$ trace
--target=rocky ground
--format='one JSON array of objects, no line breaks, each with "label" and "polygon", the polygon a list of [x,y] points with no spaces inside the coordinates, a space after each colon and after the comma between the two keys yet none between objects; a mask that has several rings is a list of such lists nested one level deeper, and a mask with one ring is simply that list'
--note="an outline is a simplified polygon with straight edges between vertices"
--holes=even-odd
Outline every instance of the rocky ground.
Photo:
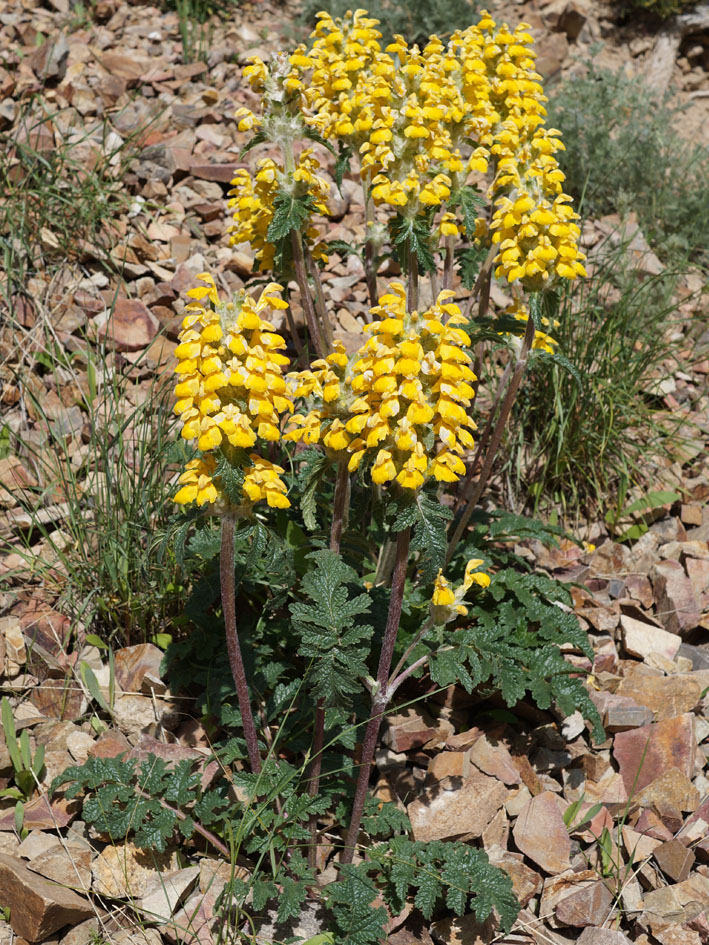
[{"label": "rocky ground", "polygon": [[[594,641],[594,664],[571,652],[602,715],[609,739],[594,747],[580,715],[565,719],[522,705],[518,724],[477,720],[474,702],[455,688],[388,720],[378,764],[378,795],[406,805],[417,839],[465,838],[480,843],[511,876],[523,910],[508,943],[694,945],[709,942],[709,697],[709,463],[707,459],[709,338],[695,327],[707,315],[700,277],[690,274],[678,288],[677,303],[686,334],[685,362],[661,381],[665,410],[685,413],[693,424],[689,449],[664,467],[662,485],[681,490],[682,500],[655,511],[650,530],[630,548],[610,541],[603,526],[591,522],[581,536],[597,546],[590,553],[569,542],[551,551],[530,542],[516,549],[543,570],[572,584],[575,610]],[[127,198],[94,243],[81,242],[65,257],[50,219],[41,228],[32,274],[0,321],[1,426],[42,448],[48,432],[63,437],[76,470],[86,468],[86,417],[78,393],[91,387],[81,337],[114,339],[116,368],[136,364],[133,398],[147,397],[154,374],[170,372],[183,294],[198,273],[210,267],[225,288],[241,288],[252,267],[248,247],[229,247],[226,195],[244,140],[231,117],[237,106],[254,104],[238,68],[252,54],[265,55],[293,41],[288,12],[267,2],[243,5],[214,29],[205,61],[183,64],[177,14],[140,4],[98,0],[90,17],[81,17],[67,0],[24,0],[0,7],[0,122],[6,171],[18,165],[23,141],[42,155],[71,143],[81,164],[105,164]],[[101,686],[107,686],[109,669],[101,651],[80,639],[49,588],[31,580],[23,543],[31,520],[22,505],[31,499],[42,522],[62,535],[67,495],[41,488],[47,470],[9,449],[0,463],[0,662],[3,691],[12,698],[16,728],[29,733],[30,751],[45,746],[45,775],[24,813],[25,839],[15,829],[14,799],[0,800],[0,907],[10,910],[0,928],[0,940],[87,945],[94,942],[205,943],[217,940],[212,909],[229,871],[207,855],[148,857],[130,844],[113,846],[78,819],[75,805],[45,795],[52,778],[72,764],[123,753],[208,764],[209,743],[186,703],[160,676],[161,651],[150,643],[124,647],[115,653],[116,696],[111,726],[99,736],[86,714],[91,695],[75,667],[88,662]],[[547,77],[568,74],[602,41],[596,62],[672,84],[686,108],[684,130],[709,144],[709,35],[706,30],[679,35],[670,73],[658,74],[660,36],[639,25],[619,27],[610,6],[585,0],[510,3],[508,18],[528,20],[539,38],[540,69]],[[391,921],[391,945],[482,943],[503,940],[491,922],[481,926],[470,917],[423,927],[408,916]],[[366,307],[362,267],[353,256],[330,267],[327,292],[339,330],[345,339]],[[345,187],[329,236],[351,241],[363,224],[356,187]],[[77,355],[72,371],[39,371],[52,342]],[[633,248],[640,279],[661,266],[637,231]],[[583,239],[590,250],[619,222],[608,219],[587,224]],[[10,754],[0,745],[0,788],[13,783]],[[45,560],[50,550],[41,541],[33,551]],[[570,827],[563,820],[578,801]],[[105,253],[120,267],[105,267]]]}]

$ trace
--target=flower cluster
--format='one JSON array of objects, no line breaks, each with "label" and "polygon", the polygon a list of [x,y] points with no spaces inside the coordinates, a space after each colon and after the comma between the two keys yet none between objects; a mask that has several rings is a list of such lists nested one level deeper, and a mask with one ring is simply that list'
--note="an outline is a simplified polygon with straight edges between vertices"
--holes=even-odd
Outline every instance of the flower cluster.
[{"label": "flower cluster", "polygon": [[321,443],[338,459],[345,453],[353,437],[347,432],[345,425],[351,400],[351,375],[349,359],[341,342],[336,342],[334,351],[325,358],[313,361],[308,370],[288,375],[294,398],[305,398],[311,407],[307,414],[295,414],[292,418],[292,424],[283,439],[310,444]]},{"label": "flower cluster", "polygon": [[[536,328],[531,348],[535,350],[541,350],[553,355],[559,343],[549,334],[545,331]],[[505,313],[514,317],[516,321],[522,322],[526,325],[530,317],[528,308],[520,302],[514,302],[505,309]],[[542,315],[541,322],[542,328],[550,328],[555,329],[560,326],[560,321],[557,319],[552,320]]]},{"label": "flower cluster", "polygon": [[[274,283],[266,285],[257,303],[242,291],[230,302],[220,301],[213,277],[207,272],[197,277],[206,284],[187,291],[192,303],[187,305],[176,353],[178,359],[175,412],[180,416],[183,438],[194,441],[203,456],[189,463],[180,480],[182,487],[174,498],[179,503],[215,503],[220,496],[216,474],[216,457],[219,452],[232,459],[241,455],[238,451],[252,449],[259,439],[272,442],[280,439],[280,416],[293,410],[283,371],[290,361],[282,352],[286,343],[263,316],[287,306],[279,294],[282,287]],[[286,488],[278,475],[282,470],[251,452],[248,465],[245,460],[243,491],[252,503],[264,498],[271,506],[287,507]]]},{"label": "flower cluster", "polygon": [[554,155],[564,148],[557,130],[544,128],[546,99],[535,66],[532,39],[524,23],[513,32],[505,25],[497,29],[491,17],[484,17],[479,26],[484,32],[484,58],[494,115],[491,127],[493,141],[490,150],[496,170],[492,191],[495,201],[495,210],[491,221],[492,242],[501,248],[496,260],[496,275],[512,282],[519,279],[528,290],[539,290],[558,278],[574,279],[585,272],[578,246],[579,229],[575,222],[577,215],[569,205],[570,198],[562,192],[563,174]]},{"label": "flower cluster", "polygon": [[422,313],[406,311],[406,291],[402,283],[394,282],[371,311],[376,319],[364,328],[371,336],[357,353],[350,368],[343,349],[313,365],[314,370],[297,375],[296,395],[315,395],[318,401],[307,415],[296,415],[296,428],[285,435],[289,438],[322,443],[331,450],[347,452],[350,472],[358,468],[366,454],[372,455],[371,479],[378,484],[396,481],[403,489],[418,490],[429,476],[444,482],[455,482],[466,469],[460,455],[473,446],[474,423],[467,413],[474,397],[472,361],[465,349],[471,339],[460,326],[466,322],[457,305],[451,302],[452,291],[441,292],[432,308]]},{"label": "flower cluster", "polygon": [[[304,149],[292,171],[288,173],[270,157],[259,160],[254,178],[246,169],[238,169],[232,182],[228,207],[233,210],[234,225],[230,228],[232,244],[249,243],[254,251],[260,270],[264,271],[273,268],[276,247],[269,239],[269,229],[274,219],[277,194],[286,193],[296,199],[308,197],[311,211],[324,215],[328,213],[326,201],[331,185],[316,172],[320,166],[311,149]],[[304,237],[310,242],[312,257],[327,262],[324,243],[320,242],[318,230],[312,224],[305,227]]]},{"label": "flower cluster", "polygon": [[434,622],[439,625],[447,623],[459,615],[466,616],[469,610],[462,602],[469,589],[475,585],[485,589],[491,584],[491,578],[487,573],[477,570],[484,563],[482,559],[472,559],[467,562],[463,583],[454,589],[443,575],[442,570],[439,570],[435,583],[431,603],[431,615]]}]

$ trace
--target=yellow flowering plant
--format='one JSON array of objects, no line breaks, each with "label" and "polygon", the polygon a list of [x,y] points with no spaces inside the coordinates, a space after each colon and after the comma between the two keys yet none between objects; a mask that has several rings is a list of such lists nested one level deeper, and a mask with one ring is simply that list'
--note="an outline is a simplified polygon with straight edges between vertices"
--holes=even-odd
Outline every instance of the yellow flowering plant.
[{"label": "yellow flowering plant", "polygon": [[[529,691],[545,707],[555,699],[572,712],[579,704],[593,720],[595,710],[577,678],[571,679],[557,643],[571,640],[588,652],[584,636],[559,606],[566,592],[536,580],[537,607],[533,621],[526,619],[531,587],[494,548],[495,522],[480,531],[480,501],[530,357],[554,357],[554,288],[584,275],[578,227],[554,154],[563,147],[558,132],[544,127],[544,97],[527,26],[497,25],[489,15],[444,42],[435,35],[421,48],[398,37],[383,50],[376,22],[360,9],[338,21],[323,13],[308,45],[247,66],[243,74],[261,100],[261,109],[237,111],[239,132],[250,135],[242,153],[264,148],[253,169],[239,169],[231,185],[232,242],[251,244],[258,271],[277,280],[228,298],[208,272],[190,292],[177,354],[176,413],[196,454],[178,480],[174,500],[221,518],[220,582],[229,664],[236,688],[248,762],[253,775],[281,777],[288,763],[273,748],[271,728],[301,744],[303,731],[310,733],[301,824],[291,836],[308,844],[307,864],[291,852],[267,889],[297,881],[307,896],[319,862],[321,820],[334,796],[348,801],[351,813],[336,842],[341,878],[365,880],[377,856],[370,846],[368,865],[351,865],[373,811],[368,784],[383,719],[399,688],[424,670],[441,687],[459,682],[470,691],[484,681],[513,703]],[[361,256],[370,305],[358,336],[336,337],[328,293],[330,257],[343,248],[327,240],[328,198],[345,174],[361,181],[365,229]],[[265,645],[258,684],[248,679],[237,629],[237,601],[270,541],[272,549],[259,591],[248,591],[264,614],[250,634],[250,648]],[[470,901],[483,919],[493,904],[476,900],[475,883],[491,882],[504,925],[516,914],[508,880],[484,861],[468,869],[461,909]],[[478,438],[475,405],[483,357],[503,345],[508,353],[491,411]],[[282,670],[277,653],[297,669],[284,690],[292,701],[287,713],[270,725],[257,693],[273,687]],[[336,766],[346,777],[322,795],[323,757],[328,741],[347,747]],[[497,313],[489,305],[493,278],[506,285],[514,301]],[[306,331],[297,330],[289,284],[296,283]],[[364,728],[355,748],[340,731],[345,720]],[[334,912],[352,903],[333,890],[325,896]],[[384,283],[379,272],[384,256],[399,275]],[[356,706],[363,691],[369,695],[365,718]],[[532,623],[545,641],[538,645],[529,630]],[[504,620],[495,611],[503,599],[508,605]],[[356,943],[379,940],[380,929]],[[423,856],[415,842],[406,855]]]}]

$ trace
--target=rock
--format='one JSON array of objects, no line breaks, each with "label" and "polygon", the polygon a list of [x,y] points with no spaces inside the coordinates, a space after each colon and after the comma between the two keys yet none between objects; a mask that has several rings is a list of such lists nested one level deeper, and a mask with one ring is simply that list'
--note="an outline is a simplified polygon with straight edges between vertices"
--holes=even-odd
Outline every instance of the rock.
[{"label": "rock", "polygon": [[427,769],[427,780],[440,781],[445,778],[452,777],[462,778],[468,776],[470,772],[470,760],[467,752],[442,751],[434,754]]},{"label": "rock", "polygon": [[577,940],[577,945],[630,945],[629,939],[620,931],[596,927],[586,927]]},{"label": "rock", "polygon": [[56,835],[33,829],[17,848],[17,856],[30,860],[41,855],[58,846],[61,843]]},{"label": "rock", "polygon": [[95,739],[87,732],[77,731],[70,734],[66,740],[66,746],[73,759],[79,764],[83,764],[87,759],[95,743]]},{"label": "rock", "polygon": [[669,809],[687,812],[694,812],[699,805],[700,797],[699,792],[685,775],[676,768],[671,768],[643,788],[638,790],[634,799],[641,805],[645,807],[654,807],[662,817],[662,811]]},{"label": "rock", "polygon": [[563,899],[595,884],[599,878],[596,870],[588,869],[576,872],[570,869],[558,875],[550,876],[545,879],[538,911],[548,925],[555,928],[559,926],[555,913],[556,908]]},{"label": "rock", "polygon": [[432,924],[431,930],[434,940],[445,945],[488,945],[499,935],[499,926],[496,920],[491,916],[483,922],[478,921],[475,916],[471,914],[458,917],[440,919]]},{"label": "rock", "polygon": [[141,300],[135,299],[118,298],[112,312],[108,311],[102,316],[97,316],[94,323],[114,342],[118,351],[139,351],[148,346],[157,336],[160,326],[158,320]]},{"label": "rock", "polygon": [[30,870],[58,883],[73,887],[87,894],[91,884],[91,850],[82,844],[67,842],[63,844],[58,842],[55,846],[36,856],[31,858],[27,865]]},{"label": "rock", "polygon": [[96,740],[89,750],[89,757],[106,758],[113,758],[130,752],[131,746],[126,737],[122,733],[113,729],[109,729]]},{"label": "rock", "polygon": [[591,695],[601,714],[604,727],[610,733],[636,728],[649,724],[653,721],[653,711],[644,706],[639,705],[632,698],[602,691]]},{"label": "rock", "polygon": [[645,918],[650,922],[656,922],[661,924],[676,923],[693,920],[704,911],[709,900],[709,878],[695,871],[689,879],[674,885],[645,892]]},{"label": "rock", "polygon": [[688,878],[696,858],[693,852],[676,839],[659,844],[654,850],[652,855],[659,867],[667,877],[675,882],[682,882]]},{"label": "rock", "polygon": [[520,784],[522,780],[519,771],[513,762],[510,753],[502,743],[493,744],[486,735],[482,735],[471,748],[469,753],[470,761],[486,774],[497,778],[505,784],[510,785]]},{"label": "rock", "polygon": [[113,710],[114,721],[121,731],[130,736],[145,732],[156,735],[161,727],[170,730],[176,727],[180,720],[178,710],[160,698],[152,699],[146,696],[136,695],[121,695],[115,702]]},{"label": "rock", "polygon": [[562,33],[549,33],[538,41],[536,45],[537,57],[535,67],[546,79],[558,73],[569,52],[569,45],[566,35]]},{"label": "rock", "polygon": [[115,652],[115,674],[116,680],[121,688],[126,693],[133,693],[140,692],[144,677],[147,672],[159,679],[163,656],[163,652],[151,643],[146,643],[122,648]]},{"label": "rock", "polygon": [[20,859],[0,853],[0,902],[10,909],[10,923],[15,933],[30,942],[40,942],[65,925],[75,924],[92,916],[94,912],[92,904],[72,891],[42,878],[30,871]]},{"label": "rock", "polygon": [[146,734],[142,734],[137,743],[129,752],[129,757],[140,761],[147,760],[151,755],[166,761],[168,770],[172,768],[179,762],[186,760],[194,761],[198,760],[205,761],[204,754],[176,743],[166,743]]},{"label": "rock", "polygon": [[618,695],[630,697],[637,705],[648,707],[653,713],[656,721],[663,721],[692,711],[700,701],[703,687],[689,675],[673,676],[649,676],[634,674],[623,679],[617,689]]},{"label": "rock", "polygon": [[30,56],[29,63],[38,78],[45,80],[49,79],[61,81],[66,73],[70,47],[66,37],[63,33],[54,31],[51,38],[46,39]]},{"label": "rock", "polygon": [[306,902],[303,906],[299,915],[285,923],[277,923],[276,919],[277,909],[272,908],[267,911],[265,920],[257,930],[253,945],[270,945],[274,942],[280,942],[292,940],[307,940],[327,931],[331,921],[327,911],[321,903],[313,902]]},{"label": "rock", "polygon": [[108,846],[98,854],[92,865],[93,889],[97,894],[121,898],[142,899],[159,878],[160,875],[176,870],[178,866],[177,855],[173,852],[160,853],[154,850],[148,852],[140,850],[132,842],[120,847]]},{"label": "rock", "polygon": [[[77,800],[67,801],[61,798],[50,803],[46,795],[41,795],[25,805],[24,810],[24,827],[29,830],[51,830],[60,829],[68,825],[75,815],[78,805]],[[15,819],[14,808],[3,810],[0,816],[0,831],[9,830],[15,831]]]},{"label": "rock", "polygon": [[421,747],[433,739],[437,733],[436,723],[427,715],[417,709],[410,707],[404,712],[385,717],[385,725],[382,742],[394,752],[402,752]]},{"label": "rock", "polygon": [[192,164],[190,167],[190,174],[195,177],[201,180],[212,181],[224,184],[230,184],[234,178],[237,167],[236,163],[230,163],[226,164]]},{"label": "rock", "polygon": [[220,938],[216,928],[223,922],[223,917],[215,915],[215,910],[218,893],[210,891],[206,893],[200,892],[194,893],[187,901],[184,906],[175,913],[169,925],[165,926],[162,931],[166,938],[178,945],[211,945]]},{"label": "rock", "polygon": [[524,863],[519,855],[510,853],[505,850],[490,850],[489,855],[490,862],[505,871],[512,881],[514,894],[523,909],[533,897],[537,895],[542,885],[542,878],[539,874]]},{"label": "rock", "polygon": [[644,659],[652,654],[657,653],[671,660],[675,658],[682,642],[680,637],[663,629],[621,614],[620,619],[624,647],[629,654]]},{"label": "rock", "polygon": [[471,838],[479,838],[503,803],[507,791],[501,781],[476,772],[462,782],[455,777],[440,782],[433,788],[427,790],[409,805],[407,810],[412,826],[414,838],[425,842],[465,835]]},{"label": "rock", "polygon": [[514,841],[519,850],[547,873],[558,874],[570,868],[571,841],[555,795],[547,791],[532,798],[521,812],[513,829]]},{"label": "rock", "polygon": [[565,897],[561,901],[555,908],[555,917],[559,923],[576,927],[595,926],[606,921],[612,909],[613,895],[603,881],[598,881]]},{"label": "rock", "polygon": [[200,875],[200,866],[193,866],[187,868],[160,874],[148,886],[144,894],[137,905],[146,920],[162,923],[169,921],[178,906],[185,900],[196,884]]},{"label": "rock", "polygon": [[657,563],[651,571],[651,578],[655,594],[658,613],[666,630],[681,635],[693,630],[699,623],[700,609],[692,584],[683,567],[678,561],[665,560]]},{"label": "rock", "polygon": [[32,702],[42,715],[63,721],[80,718],[86,711],[88,707],[88,701],[81,688],[71,676],[64,679],[45,679],[41,685],[33,689],[30,696]]},{"label": "rock", "polygon": [[101,937],[99,933],[99,921],[95,916],[75,926],[61,937],[61,945],[94,945]]},{"label": "rock", "polygon": [[102,54],[99,61],[108,74],[125,80],[131,85],[136,84],[150,70],[151,64],[149,60],[142,59],[134,55],[126,55],[116,52],[108,52]]},{"label": "rock", "polygon": [[629,794],[642,789],[671,768],[676,768],[689,779],[693,776],[696,753],[696,740],[694,730],[694,716],[688,713],[630,731],[618,733],[614,739],[613,754],[618,764],[624,785]]}]

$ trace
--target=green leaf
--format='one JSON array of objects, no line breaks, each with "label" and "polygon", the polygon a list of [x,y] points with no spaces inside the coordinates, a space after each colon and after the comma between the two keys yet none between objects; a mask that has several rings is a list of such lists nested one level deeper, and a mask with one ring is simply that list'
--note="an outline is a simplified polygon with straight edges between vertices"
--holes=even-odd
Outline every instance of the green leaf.
[{"label": "green leaf", "polygon": [[286,876],[281,880],[278,901],[277,923],[283,923],[289,920],[287,919],[299,917],[303,904],[307,896],[307,886],[304,882],[292,879]]},{"label": "green leaf", "polygon": [[[472,185],[465,185],[451,195],[450,203],[452,207],[460,206],[466,233],[468,240],[473,240],[475,232],[475,224],[476,220],[479,215],[479,208],[484,205],[485,201],[478,188]],[[486,249],[483,255],[488,254]]]},{"label": "green leaf", "polygon": [[338,554],[329,550],[310,553],[306,559],[314,565],[303,578],[302,588],[310,603],[293,603],[290,609],[293,626],[300,639],[298,654],[311,663],[308,683],[314,693],[325,700],[325,706],[348,705],[351,696],[361,690],[360,678],[368,674],[366,659],[369,653],[368,643],[373,631],[371,625],[360,623],[356,618],[369,614],[370,600],[366,592],[351,596],[348,585],[358,583],[356,572],[344,563]]},{"label": "green leaf", "polygon": [[300,231],[308,220],[312,211],[312,199],[310,195],[296,196],[280,190],[276,195],[273,202],[274,214],[267,232],[267,240],[272,243],[277,243],[286,238],[293,230]]},{"label": "green leaf", "polygon": [[3,697],[1,709],[2,723],[7,748],[15,772],[21,771],[23,766],[18,746],[12,709],[7,697]]},{"label": "green leaf", "polygon": [[243,160],[244,156],[257,146],[268,141],[266,134],[262,131],[257,131],[252,138],[241,150],[239,154],[239,161]]},{"label": "green leaf", "polygon": [[85,643],[96,647],[101,650],[107,650],[109,647],[100,637],[95,634],[86,634],[85,638]]},{"label": "green leaf", "polygon": [[79,667],[81,679],[94,701],[106,712],[110,712],[110,708],[102,693],[97,679],[89,664],[85,661],[81,661]]},{"label": "green leaf", "polygon": [[353,152],[350,147],[341,141],[339,144],[339,150],[334,169],[334,178],[338,188],[341,192],[341,187],[344,175],[350,171]]},{"label": "green leaf", "polygon": [[665,490],[658,490],[649,492],[626,507],[623,511],[622,515],[628,515],[642,511],[649,511],[660,507],[664,505],[673,503],[681,499],[681,495],[675,491]]},{"label": "green leaf", "polygon": [[317,506],[317,497],[322,480],[332,465],[329,459],[321,452],[314,450],[308,450],[303,455],[303,462],[298,474],[298,482],[301,489],[301,501],[300,505],[305,527],[310,531],[318,530],[318,524],[316,516]]},{"label": "green leaf", "polygon": [[[467,289],[472,289],[476,281],[481,268],[489,252],[489,248],[485,245],[476,243],[469,247],[461,248],[457,249],[455,253],[456,259],[459,269],[462,285]],[[497,333],[490,332],[490,340],[499,340]],[[489,325],[489,316],[485,322]]]},{"label": "green leaf", "polygon": [[409,255],[413,254],[417,257],[420,273],[435,271],[436,267],[430,246],[431,230],[429,221],[420,217],[412,218],[396,215],[389,223],[393,246],[397,247],[397,253],[402,269],[408,272],[409,260]]}]

